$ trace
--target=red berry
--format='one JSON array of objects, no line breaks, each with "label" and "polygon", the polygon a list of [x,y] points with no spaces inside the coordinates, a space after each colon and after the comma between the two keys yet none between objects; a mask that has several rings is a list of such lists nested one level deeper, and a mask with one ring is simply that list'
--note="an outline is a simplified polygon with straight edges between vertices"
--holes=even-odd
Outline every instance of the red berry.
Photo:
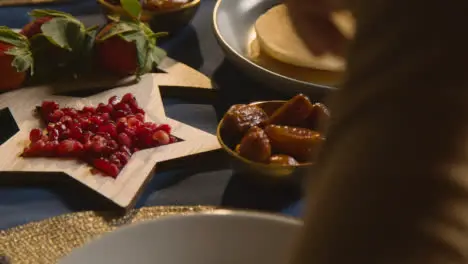
[{"label": "red berry", "polygon": [[124,102],[128,103],[136,100],[134,96],[132,95],[134,94],[128,93],[123,96],[121,101]]},{"label": "red berry", "polygon": [[47,156],[55,156],[57,151],[58,145],[59,147],[59,142],[54,140],[55,141],[50,141],[46,142],[45,146],[44,147],[44,154]]},{"label": "red berry", "polygon": [[174,143],[178,141],[179,140],[175,137],[171,135],[170,138],[170,143]]},{"label": "red berry", "polygon": [[157,129],[159,130],[162,130],[169,134],[171,133],[171,127],[167,124],[163,124],[159,126],[158,127]]},{"label": "red berry", "polygon": [[135,117],[142,122],[144,122],[145,117],[144,114],[138,113]]},{"label": "red berry", "polygon": [[83,133],[81,128],[75,125],[71,128],[70,127],[70,132],[69,134],[70,138],[77,140],[81,140],[82,136],[83,138]]},{"label": "red berry", "polygon": [[117,119],[124,117],[129,113],[121,110],[118,110],[113,112],[113,116],[116,120]]},{"label": "red berry", "polygon": [[55,102],[51,101],[44,101],[41,106],[41,110],[42,114],[46,115],[52,113],[54,111],[59,109],[59,104]]},{"label": "red berry", "polygon": [[122,145],[129,147],[133,146],[132,145],[132,141],[130,137],[125,133],[120,133],[118,136],[118,142]]},{"label": "red berry", "polygon": [[117,151],[119,148],[119,146],[117,142],[113,140],[109,140],[107,143],[106,147],[104,148],[104,152],[109,153],[111,153]]},{"label": "red berry", "polygon": [[131,117],[130,119],[129,117],[127,121],[128,127],[132,128],[136,128],[142,125],[142,122],[135,117]]},{"label": "red berry", "polygon": [[35,142],[41,139],[42,137],[42,131],[39,129],[32,129],[30,132],[30,133],[29,137],[31,142]]},{"label": "red berry", "polygon": [[131,151],[127,146],[123,145],[121,146],[120,147],[120,152],[126,153],[130,156],[132,153]]},{"label": "red berry", "polygon": [[36,156],[40,156],[40,155],[43,151],[45,146],[45,142],[42,140],[38,140],[30,145],[29,147],[24,150],[23,155],[24,156],[29,157]]},{"label": "red berry", "polygon": [[164,145],[169,144],[170,142],[170,137],[166,132],[162,130],[157,130],[153,135],[153,140],[157,141],[159,144]]},{"label": "red berry", "polygon": [[57,154],[60,156],[78,156],[82,152],[84,148],[82,144],[80,142],[73,140],[67,139],[60,142],[57,148]]},{"label": "red berry", "polygon": [[48,139],[52,141],[57,140],[58,140],[59,137],[59,133],[57,129],[53,128],[49,129],[49,126],[48,129]]},{"label": "red berry", "polygon": [[137,71],[138,67],[137,51],[136,46],[134,42],[128,42],[118,36],[115,36],[102,41],[100,40],[100,36],[111,29],[116,24],[114,23],[109,24],[100,32],[96,38],[96,57],[102,68],[117,75],[122,76],[126,76],[134,74]]},{"label": "red berry", "polygon": [[99,117],[105,122],[110,120],[110,114],[108,113],[104,113]]},{"label": "red berry", "polygon": [[113,154],[118,160],[119,158],[120,163],[124,166],[127,164],[130,158],[130,155],[128,153],[124,152],[117,152]]},{"label": "red berry", "polygon": [[53,19],[53,17],[47,16],[43,16],[45,17],[40,17],[29,23],[24,26],[20,33],[27,37],[29,39],[38,34],[41,34],[42,32],[42,28],[41,30],[42,25],[49,21]]},{"label": "red berry", "polygon": [[78,116],[78,112],[75,109],[71,108],[63,108],[62,110],[66,116],[70,116],[70,117],[74,118]]},{"label": "red berry", "polygon": [[48,117],[48,121],[50,122],[54,122],[54,123],[59,121],[64,115],[63,111],[59,110],[55,110],[55,111],[51,113]]},{"label": "red berry", "polygon": [[114,106],[115,110],[121,110],[125,112],[130,112],[131,110],[130,106],[127,104],[123,102],[121,102],[119,103]]},{"label": "red berry", "polygon": [[114,164],[113,164],[108,160],[101,158],[93,160],[93,164],[95,167],[103,172],[108,175],[115,178],[119,173],[119,168]]},{"label": "red berry", "polygon": [[85,113],[89,113],[93,114],[97,111],[96,110],[94,107],[90,106],[85,106],[82,111]]},{"label": "red berry", "polygon": [[109,98],[108,103],[112,106],[113,106],[120,102],[120,98],[117,96],[113,96]]},{"label": "red berry", "polygon": [[117,132],[116,125],[112,123],[107,123],[109,124],[102,125],[98,128],[98,132],[109,133],[112,138],[117,137]]}]

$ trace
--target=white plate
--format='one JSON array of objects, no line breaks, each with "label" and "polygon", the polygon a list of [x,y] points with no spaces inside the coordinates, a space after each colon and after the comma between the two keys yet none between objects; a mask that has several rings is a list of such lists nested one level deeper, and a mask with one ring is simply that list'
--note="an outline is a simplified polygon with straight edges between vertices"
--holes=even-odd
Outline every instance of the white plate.
[{"label": "white plate", "polygon": [[144,264],[287,264],[296,236],[302,225],[301,221],[280,216],[258,213],[240,212],[220,210],[213,213],[200,213],[189,215],[169,216],[123,228],[107,235],[76,250],[58,263],[62,264],[127,264],[131,263]]}]

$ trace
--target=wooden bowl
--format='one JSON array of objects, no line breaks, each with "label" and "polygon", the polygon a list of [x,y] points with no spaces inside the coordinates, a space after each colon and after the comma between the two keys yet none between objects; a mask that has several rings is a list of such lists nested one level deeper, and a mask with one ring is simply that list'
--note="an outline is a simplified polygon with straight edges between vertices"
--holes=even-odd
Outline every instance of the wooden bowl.
[{"label": "wooden bowl", "polygon": [[[178,7],[170,9],[152,10],[143,10],[140,20],[144,22],[149,24],[150,28],[155,32],[167,32],[170,34],[174,33],[186,26],[192,19],[196,13],[200,4],[200,0],[193,0],[189,2]],[[96,0],[101,6],[105,15],[113,15],[128,16],[128,14],[120,5],[116,5],[109,3],[104,0]]]},{"label": "wooden bowl", "polygon": [[[224,117],[219,123],[217,129],[217,138],[222,148],[230,157],[232,169],[239,174],[260,183],[281,184],[291,184],[298,187],[302,182],[305,175],[311,173],[314,167],[312,163],[302,163],[298,165],[287,165],[267,164],[255,162],[247,159],[241,156],[233,150],[235,145],[230,142],[223,131]],[[250,104],[256,105],[263,109],[268,115],[270,115],[287,101],[264,101],[262,102],[255,102]]]}]

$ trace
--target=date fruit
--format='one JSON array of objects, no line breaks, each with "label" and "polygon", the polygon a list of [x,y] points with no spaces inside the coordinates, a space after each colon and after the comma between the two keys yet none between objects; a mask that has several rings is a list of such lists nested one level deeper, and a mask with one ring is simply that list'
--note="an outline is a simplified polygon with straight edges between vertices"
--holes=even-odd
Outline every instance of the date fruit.
[{"label": "date fruit", "polygon": [[270,143],[275,153],[280,153],[292,156],[298,161],[303,162],[311,161],[315,159],[322,142],[324,140],[318,132],[309,129],[303,128],[283,126],[273,125],[269,125],[264,129],[270,141]]},{"label": "date fruit", "polygon": [[310,101],[305,95],[299,94],[294,97],[290,100],[285,103],[273,113],[266,123],[271,124],[278,125],[295,126],[299,126],[311,113],[313,109],[313,105]]},{"label": "date fruit", "polygon": [[268,115],[259,107],[254,105],[234,105],[229,109],[225,115],[224,120],[223,130],[232,135],[236,136],[245,134],[251,127],[257,126],[264,122],[268,119]]},{"label": "date fruit", "polygon": [[271,155],[271,148],[270,141],[267,136],[265,132],[260,128],[255,126],[250,129],[242,139],[239,148],[239,154],[243,157],[252,161],[259,162],[268,162]]},{"label": "date fruit", "polygon": [[310,114],[306,119],[301,127],[305,127],[319,132],[322,133],[326,131],[326,128],[329,123],[330,115],[329,111],[326,106],[320,103],[315,103],[314,105],[313,103],[313,108]]},{"label": "date fruit", "polygon": [[292,157],[287,155],[281,154],[277,155],[274,155],[270,157],[270,164],[283,165],[287,165],[292,166],[300,164]]}]

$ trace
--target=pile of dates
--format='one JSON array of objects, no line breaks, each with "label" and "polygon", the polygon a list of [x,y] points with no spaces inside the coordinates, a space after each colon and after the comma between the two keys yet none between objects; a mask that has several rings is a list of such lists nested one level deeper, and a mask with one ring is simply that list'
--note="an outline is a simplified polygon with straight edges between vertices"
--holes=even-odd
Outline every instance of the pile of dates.
[{"label": "pile of dates", "polygon": [[325,139],[319,126],[321,126],[328,121],[329,117],[328,109],[322,104],[318,103],[312,104],[308,97],[300,94],[294,97],[275,110],[269,115],[266,110],[266,105],[259,104],[239,105],[232,106],[225,115],[222,130],[221,132],[226,143],[232,147],[239,155],[249,160],[267,164],[290,165],[295,165],[313,162],[317,155],[320,147]]}]

